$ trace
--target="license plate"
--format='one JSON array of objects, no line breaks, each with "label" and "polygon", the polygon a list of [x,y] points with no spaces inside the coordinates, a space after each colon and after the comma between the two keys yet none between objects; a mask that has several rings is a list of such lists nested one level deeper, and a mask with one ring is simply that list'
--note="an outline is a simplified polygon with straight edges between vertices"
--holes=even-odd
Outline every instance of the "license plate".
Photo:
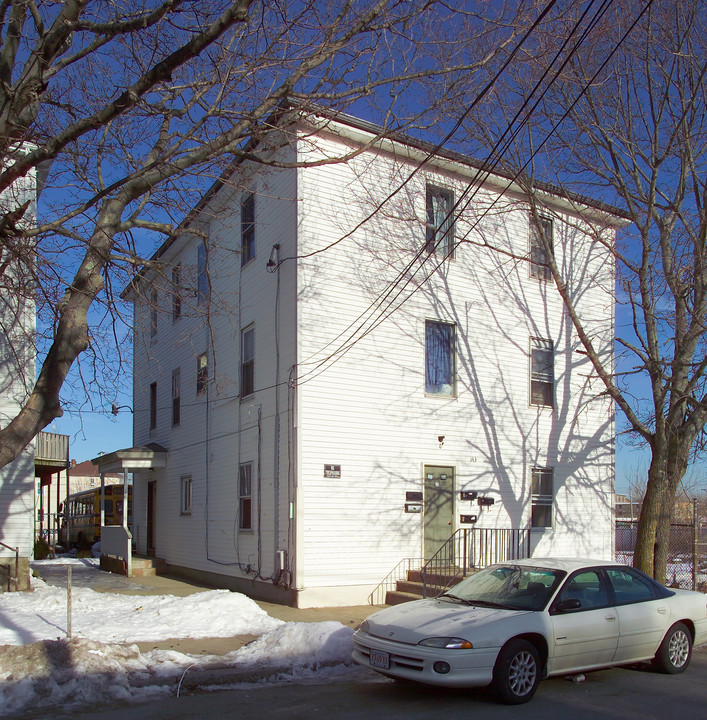
[{"label": "license plate", "polygon": [[371,650],[370,655],[370,665],[374,667],[385,668],[385,669],[389,668],[389,653],[379,651]]}]

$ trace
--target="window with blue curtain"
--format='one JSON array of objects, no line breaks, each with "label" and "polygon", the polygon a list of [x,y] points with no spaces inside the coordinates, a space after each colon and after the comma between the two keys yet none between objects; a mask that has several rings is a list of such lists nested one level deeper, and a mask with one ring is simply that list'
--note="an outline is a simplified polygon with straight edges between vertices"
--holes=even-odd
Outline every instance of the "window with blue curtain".
[{"label": "window with blue curtain", "polygon": [[455,392],[454,352],[455,348],[455,325],[427,320],[425,338],[425,393],[430,394],[453,396]]},{"label": "window with blue curtain", "polygon": [[453,256],[454,242],[454,221],[453,217],[454,195],[452,191],[428,185],[426,189],[426,250],[430,253],[435,253],[444,257]]}]

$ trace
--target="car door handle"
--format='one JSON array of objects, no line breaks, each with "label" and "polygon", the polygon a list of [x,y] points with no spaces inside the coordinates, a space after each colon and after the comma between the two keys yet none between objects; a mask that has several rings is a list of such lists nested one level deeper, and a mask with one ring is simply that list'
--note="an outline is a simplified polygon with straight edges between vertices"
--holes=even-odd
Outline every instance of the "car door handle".
[{"label": "car door handle", "polygon": [[657,612],[661,614],[666,614],[668,611],[669,610],[665,607],[663,606],[657,608]]},{"label": "car door handle", "polygon": [[608,615],[606,615],[605,618],[608,621],[614,621],[616,620],[616,616]]}]

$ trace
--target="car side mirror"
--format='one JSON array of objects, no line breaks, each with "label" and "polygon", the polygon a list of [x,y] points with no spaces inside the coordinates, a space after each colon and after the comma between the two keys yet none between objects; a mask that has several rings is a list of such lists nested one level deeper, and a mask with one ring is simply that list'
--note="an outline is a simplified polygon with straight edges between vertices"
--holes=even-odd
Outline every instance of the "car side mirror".
[{"label": "car side mirror", "polygon": [[571,598],[561,601],[554,607],[557,612],[566,612],[576,610],[582,607],[580,599],[575,598]]}]

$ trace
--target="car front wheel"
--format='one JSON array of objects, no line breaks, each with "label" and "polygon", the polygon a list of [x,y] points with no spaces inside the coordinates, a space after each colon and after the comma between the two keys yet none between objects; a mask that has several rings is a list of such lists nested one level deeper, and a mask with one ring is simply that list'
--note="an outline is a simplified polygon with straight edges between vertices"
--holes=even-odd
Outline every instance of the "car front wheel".
[{"label": "car front wheel", "polygon": [[540,664],[539,653],[533,644],[525,640],[517,639],[510,641],[501,649],[494,668],[492,685],[498,699],[505,704],[519,704],[527,702],[533,697],[540,679]]},{"label": "car front wheel", "polygon": [[689,629],[682,623],[677,623],[669,629],[662,642],[654,659],[654,666],[663,673],[673,674],[684,672],[690,664],[692,645],[692,639]]}]

